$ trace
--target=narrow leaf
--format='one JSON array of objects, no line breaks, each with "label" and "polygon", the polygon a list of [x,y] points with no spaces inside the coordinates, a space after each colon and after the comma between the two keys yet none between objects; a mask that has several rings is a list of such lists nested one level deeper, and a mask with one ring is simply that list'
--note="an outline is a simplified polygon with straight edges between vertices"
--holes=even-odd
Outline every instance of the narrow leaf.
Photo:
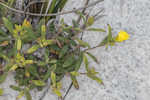
[{"label": "narrow leaf", "polygon": [[100,84],[103,84],[103,81],[101,79],[94,75],[87,74],[88,77],[96,81]]},{"label": "narrow leaf", "polygon": [[89,63],[87,58],[85,54],[83,54],[83,61],[85,65],[86,70],[89,71]]},{"label": "narrow leaf", "polygon": [[74,76],[79,76],[79,73],[75,71],[69,73]]},{"label": "narrow leaf", "polygon": [[75,60],[76,59],[72,56],[68,57],[65,61],[63,65],[64,68],[67,67],[71,66]]},{"label": "narrow leaf", "polygon": [[93,16],[92,16],[88,18],[87,22],[87,26],[89,26],[93,25],[95,20]]},{"label": "narrow leaf", "polygon": [[32,80],[33,83],[37,86],[45,86],[45,82],[44,82],[40,80]]},{"label": "narrow leaf", "polygon": [[54,88],[55,86],[56,88],[56,75],[52,70],[51,75],[51,80]]},{"label": "narrow leaf", "polygon": [[76,89],[79,89],[79,85],[77,80],[75,76],[71,75],[71,77],[73,84]]},{"label": "narrow leaf", "polygon": [[80,53],[79,57],[76,62],[75,67],[75,71],[78,71],[79,70],[83,60],[83,53]]},{"label": "narrow leaf", "polygon": [[13,33],[13,25],[7,18],[3,17],[3,21],[5,26],[9,31],[9,32]]},{"label": "narrow leaf", "polygon": [[7,72],[1,75],[0,76],[0,84],[4,82],[8,74]]},{"label": "narrow leaf", "polygon": [[[49,8],[48,13],[52,13],[55,8],[56,4],[58,0],[52,0],[50,7],[50,10]],[[49,2],[50,2],[50,1],[49,0]]]},{"label": "narrow leaf", "polygon": [[62,94],[61,94],[60,90],[59,90],[56,88],[54,88],[53,91],[58,97],[62,98]]},{"label": "narrow leaf", "polygon": [[103,29],[97,28],[89,28],[86,30],[90,31],[103,32],[107,32]]},{"label": "narrow leaf", "polygon": [[41,35],[42,39],[45,39],[46,35],[46,27],[47,26],[43,25],[41,27]]},{"label": "narrow leaf", "polygon": [[80,38],[76,38],[75,41],[76,39],[80,46],[91,48],[90,47],[90,46],[87,42],[83,42],[85,41],[78,39]]},{"label": "narrow leaf", "polygon": [[90,53],[88,52],[85,53],[89,55],[88,56],[92,58],[98,65],[99,63],[96,57]]},{"label": "narrow leaf", "polygon": [[68,49],[68,45],[65,45],[61,50],[59,56],[59,58],[62,58],[67,52],[69,48]]},{"label": "narrow leaf", "polygon": [[20,87],[12,85],[10,85],[10,88],[16,91],[22,91],[22,89]]},{"label": "narrow leaf", "polygon": [[28,52],[26,53],[30,54],[34,52],[41,47],[38,45],[34,45],[26,51]]},{"label": "narrow leaf", "polygon": [[15,71],[18,67],[17,63],[16,65],[15,63],[10,69],[9,71]]},{"label": "narrow leaf", "polygon": [[22,42],[20,38],[18,38],[17,41],[17,50],[20,51],[21,50]]},{"label": "narrow leaf", "polygon": [[43,79],[43,81],[45,81],[50,77],[51,73],[51,69],[49,68],[45,75]]}]

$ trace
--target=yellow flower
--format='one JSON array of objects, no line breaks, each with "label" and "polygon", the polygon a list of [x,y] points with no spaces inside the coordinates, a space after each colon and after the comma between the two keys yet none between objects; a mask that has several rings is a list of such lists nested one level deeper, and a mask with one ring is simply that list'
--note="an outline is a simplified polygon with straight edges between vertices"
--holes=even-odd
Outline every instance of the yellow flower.
[{"label": "yellow flower", "polygon": [[115,41],[120,42],[122,42],[129,39],[130,35],[126,32],[122,30],[118,33],[118,34],[115,39]]},{"label": "yellow flower", "polygon": [[25,19],[22,25],[24,27],[31,27],[31,26],[30,22]]}]

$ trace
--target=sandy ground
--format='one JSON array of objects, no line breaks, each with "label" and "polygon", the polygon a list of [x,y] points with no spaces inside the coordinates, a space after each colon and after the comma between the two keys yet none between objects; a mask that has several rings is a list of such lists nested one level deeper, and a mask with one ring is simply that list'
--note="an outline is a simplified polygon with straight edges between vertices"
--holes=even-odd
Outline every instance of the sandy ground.
[{"label": "sandy ground", "polygon": [[[103,3],[96,5],[96,7],[89,9],[94,11],[91,14],[96,13],[99,9],[103,7],[105,8],[105,13],[104,11],[105,16],[96,22],[93,27],[107,28],[107,24],[111,25],[113,29],[113,34],[115,35],[122,29],[126,31],[130,34],[130,39],[122,43],[117,43],[114,47],[109,47],[106,51],[105,47],[98,48],[94,50],[90,51],[90,52],[97,57],[100,62],[99,66],[90,60],[90,65],[96,68],[99,73],[98,76],[103,79],[105,85],[103,86],[90,79],[85,76],[78,77],[80,88],[79,90],[72,88],[65,100],[149,100],[150,96],[150,44],[150,0],[105,0]],[[0,96],[0,100],[15,100],[17,93],[9,88],[8,88],[10,84],[16,84],[13,80],[13,76],[11,73],[7,79],[5,83],[3,83],[0,87],[4,88],[5,90],[4,96]],[[88,41],[91,46],[95,46],[107,35],[106,33],[92,32],[86,32],[83,37],[83,40]],[[66,10],[79,7],[83,5],[84,0],[70,0],[65,9]],[[58,98],[49,90],[46,94],[43,100],[57,100]],[[70,83],[70,79],[66,76],[63,81],[63,87],[62,92],[65,92],[68,87]],[[32,91],[33,100],[39,100],[42,94],[43,93],[36,90]],[[69,14],[65,20],[71,22],[71,19],[77,17],[73,14]],[[84,68],[81,68],[81,71],[84,71]],[[20,99],[25,100],[25,98]]]}]

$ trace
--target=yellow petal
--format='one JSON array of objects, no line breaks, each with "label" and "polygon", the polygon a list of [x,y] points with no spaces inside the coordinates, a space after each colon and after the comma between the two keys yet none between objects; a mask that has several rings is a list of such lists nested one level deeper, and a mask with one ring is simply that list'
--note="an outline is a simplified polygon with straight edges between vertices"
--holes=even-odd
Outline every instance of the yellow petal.
[{"label": "yellow petal", "polygon": [[31,27],[31,26],[30,22],[25,19],[22,25],[24,27]]},{"label": "yellow petal", "polygon": [[122,30],[118,33],[118,34],[115,39],[115,41],[120,42],[122,42],[129,39],[129,37],[130,37],[128,33]]}]

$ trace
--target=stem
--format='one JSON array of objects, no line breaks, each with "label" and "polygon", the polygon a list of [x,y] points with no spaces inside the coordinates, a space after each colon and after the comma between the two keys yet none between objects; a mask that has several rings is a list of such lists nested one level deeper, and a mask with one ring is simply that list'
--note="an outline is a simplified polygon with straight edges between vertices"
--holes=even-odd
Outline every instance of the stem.
[{"label": "stem", "polygon": [[73,85],[73,81],[69,86],[69,87],[66,93],[65,92],[65,96],[61,99],[64,100],[65,100],[65,98],[68,94]]},{"label": "stem", "polygon": [[15,9],[8,6],[4,3],[2,2],[0,2],[0,6],[1,5],[14,12],[28,15],[35,16],[53,16],[62,15],[70,13],[73,13],[80,10],[94,6],[99,3],[105,0],[98,0],[84,7],[78,8],[79,9],[75,9],[68,11],[62,12],[50,14],[45,15],[45,14],[32,13],[28,12],[23,12],[25,11]]}]

